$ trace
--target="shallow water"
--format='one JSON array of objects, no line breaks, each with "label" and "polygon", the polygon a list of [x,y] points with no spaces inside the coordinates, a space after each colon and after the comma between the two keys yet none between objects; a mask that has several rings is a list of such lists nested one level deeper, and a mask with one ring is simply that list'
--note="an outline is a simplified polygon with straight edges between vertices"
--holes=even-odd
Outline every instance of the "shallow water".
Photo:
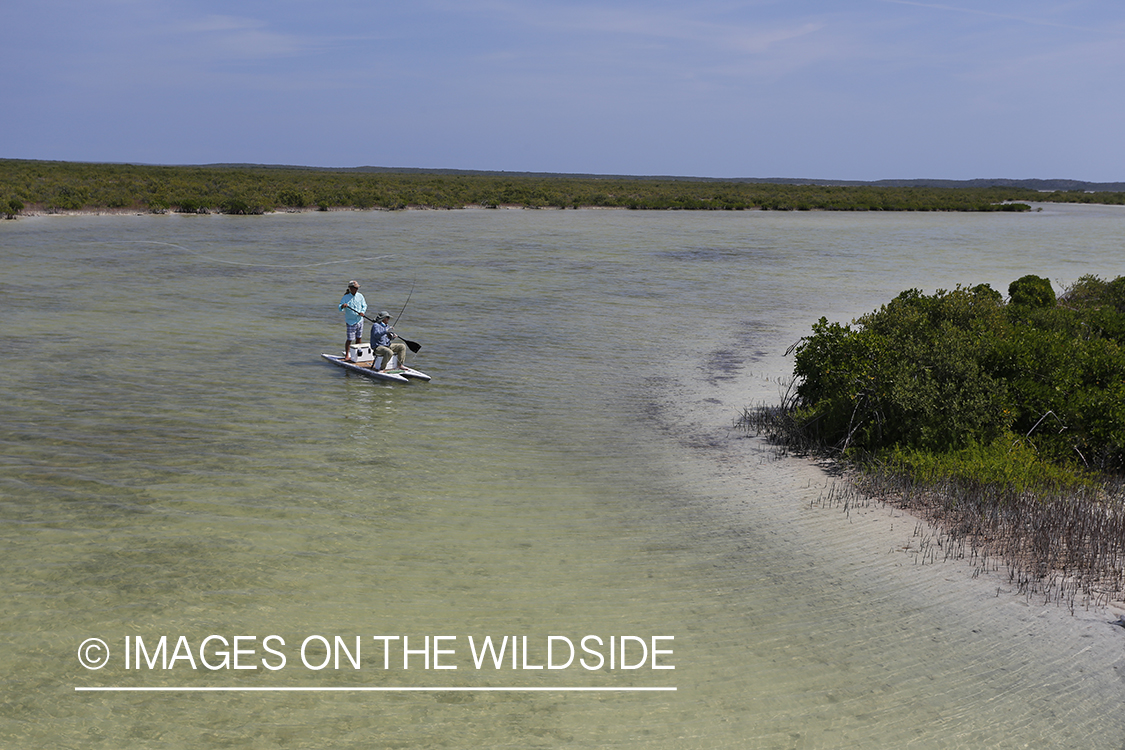
[{"label": "shallow water", "polygon": [[[265,216],[40,217],[0,224],[0,522],[5,667],[0,739],[16,747],[932,747],[1119,746],[1125,741],[1123,635],[1099,612],[1069,613],[1006,593],[1003,571],[976,579],[958,564],[920,565],[909,553],[915,523],[886,511],[849,514],[809,506],[831,479],[807,462],[774,460],[767,448],[731,429],[742,406],[773,398],[792,363],[782,354],[820,315],[846,321],[902,291],[988,282],[998,289],[1029,272],[1066,284],[1087,273],[1116,277],[1125,248],[1125,212],[1115,208],[1048,207],[1025,215],[541,211],[359,212]],[[398,329],[424,346],[412,363],[435,376],[431,384],[385,385],[343,373],[318,357],[341,349],[343,328],[335,306],[348,278],[359,278],[371,307],[402,313]],[[600,666],[542,670],[548,637],[672,636],[661,669]],[[84,692],[75,687],[510,688],[507,692]],[[299,644],[316,635],[362,647],[361,667],[304,667]],[[380,636],[398,635],[419,651],[426,636],[452,636],[439,660],[458,669],[427,669],[420,652],[385,669]],[[194,649],[167,668],[124,668],[125,643],[143,639],[149,653],[161,635]],[[485,635],[528,637],[528,655],[475,669],[470,651]],[[246,637],[241,669],[207,669],[198,648],[209,635]],[[105,640],[111,660],[102,670],[83,669],[75,653],[90,636]],[[268,634],[284,638],[285,667],[263,647]],[[325,654],[314,640],[307,656],[315,666]]]}]

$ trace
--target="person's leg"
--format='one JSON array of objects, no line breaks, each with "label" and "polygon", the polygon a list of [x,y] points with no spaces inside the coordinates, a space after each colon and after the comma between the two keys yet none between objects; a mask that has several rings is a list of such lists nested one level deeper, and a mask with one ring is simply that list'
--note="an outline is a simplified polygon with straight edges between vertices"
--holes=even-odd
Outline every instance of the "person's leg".
[{"label": "person's leg", "polygon": [[383,346],[376,346],[374,350],[376,358],[381,357],[383,358],[379,368],[380,373],[389,369],[391,360],[394,354],[390,348]]},{"label": "person's leg", "polygon": [[398,359],[398,367],[403,368],[406,366],[406,356],[407,348],[405,344],[396,341],[389,346],[391,348]]},{"label": "person's leg", "polygon": [[357,344],[362,343],[362,321],[358,324],[349,324],[346,328],[346,339],[344,355],[346,360],[350,354],[350,349],[353,342]]},{"label": "person's leg", "polygon": [[350,353],[350,349],[352,341],[352,336],[351,331],[349,326],[346,332],[346,335],[344,351],[344,358],[347,359]]}]

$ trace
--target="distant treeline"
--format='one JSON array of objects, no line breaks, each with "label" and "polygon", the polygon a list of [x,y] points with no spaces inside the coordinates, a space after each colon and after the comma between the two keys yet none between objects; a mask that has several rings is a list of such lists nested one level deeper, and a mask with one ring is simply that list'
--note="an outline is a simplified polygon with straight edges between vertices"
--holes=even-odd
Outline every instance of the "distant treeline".
[{"label": "distant treeline", "polygon": [[408,207],[450,209],[469,207],[583,208],[592,207],[658,210],[745,210],[938,211],[1028,211],[1028,200],[1125,204],[1125,193],[1065,191],[1047,193],[1013,186],[955,188],[809,185],[709,180],[449,172],[408,172],[254,166],[153,166],[37,161],[0,159],[0,213],[11,216],[29,212],[57,212],[112,209],[157,212],[252,214],[294,209],[404,209]]}]

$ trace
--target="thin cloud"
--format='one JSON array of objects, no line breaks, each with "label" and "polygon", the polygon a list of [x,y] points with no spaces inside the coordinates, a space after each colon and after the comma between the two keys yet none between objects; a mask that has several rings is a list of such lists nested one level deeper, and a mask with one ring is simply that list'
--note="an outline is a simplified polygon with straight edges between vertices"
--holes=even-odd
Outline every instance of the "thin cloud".
[{"label": "thin cloud", "polygon": [[[815,21],[800,20],[778,25],[740,22],[725,23],[712,20],[699,20],[702,8],[690,4],[682,6],[679,12],[658,11],[648,7],[571,6],[564,8],[552,5],[500,2],[482,2],[470,8],[473,12],[486,13],[525,27],[565,33],[619,38],[639,38],[731,48],[746,53],[765,53],[775,46],[819,31],[825,25]],[[458,11],[465,12],[466,6],[459,6]]]},{"label": "thin cloud", "polygon": [[1030,25],[1049,27],[1088,32],[1102,31],[1102,29],[1078,26],[1025,16],[1001,13],[973,8],[967,8],[931,3],[918,2],[914,0],[879,0],[888,4],[903,5],[936,10],[988,17],[1018,22]]},{"label": "thin cloud", "polygon": [[291,34],[272,31],[267,23],[256,19],[221,15],[212,15],[198,21],[192,21],[164,29],[167,35],[182,38],[202,37],[201,43],[207,52],[227,58],[252,59],[262,59],[291,56],[314,51],[322,46],[323,42]]}]

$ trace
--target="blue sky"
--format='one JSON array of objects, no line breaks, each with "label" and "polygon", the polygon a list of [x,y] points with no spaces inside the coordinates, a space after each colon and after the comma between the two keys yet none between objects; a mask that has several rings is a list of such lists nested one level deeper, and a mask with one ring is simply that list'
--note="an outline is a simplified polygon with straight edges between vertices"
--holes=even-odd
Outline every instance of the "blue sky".
[{"label": "blue sky", "polygon": [[5,0],[0,27],[0,62],[4,83],[0,122],[0,157],[175,164],[242,162],[328,166],[386,166],[612,174],[855,179],[1007,177],[1125,181],[1125,4],[1118,0],[1045,1],[775,0],[728,1],[366,0]]}]

